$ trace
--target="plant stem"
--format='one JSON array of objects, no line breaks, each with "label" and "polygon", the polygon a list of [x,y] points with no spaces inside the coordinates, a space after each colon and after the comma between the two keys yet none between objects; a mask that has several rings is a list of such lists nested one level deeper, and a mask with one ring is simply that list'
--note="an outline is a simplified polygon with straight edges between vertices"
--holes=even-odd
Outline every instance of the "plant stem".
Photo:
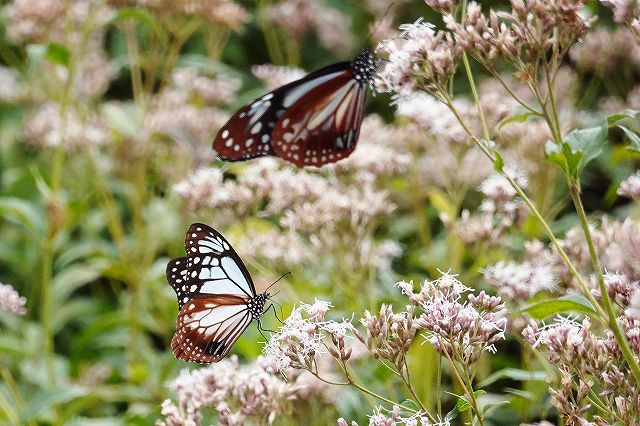
[{"label": "plant stem", "polygon": [[[506,179],[525,203],[531,212],[542,225],[548,237],[567,266],[572,274],[576,279],[585,295],[589,300],[599,314],[604,316],[604,312],[590,292],[583,279],[559,243],[553,232],[532,201],[524,192],[513,178],[503,171],[497,172]],[[474,136],[464,120],[459,114],[446,94],[441,92],[443,102],[447,105],[463,128],[468,135],[487,157],[493,162],[495,161],[495,156],[478,138]]]},{"label": "plant stem", "polygon": [[489,141],[490,135],[480,100],[476,87],[475,83],[468,58],[465,52],[462,57],[467,76],[469,83],[470,88],[477,108],[481,123],[483,131],[484,138]]},{"label": "plant stem", "polygon": [[589,251],[602,300],[606,312],[607,324],[613,333],[620,348],[635,378],[637,383],[640,383],[640,367],[618,322],[605,283],[601,265],[594,245],[589,227],[587,217],[580,196],[578,183],[573,182],[569,182],[570,193],[576,209]]}]

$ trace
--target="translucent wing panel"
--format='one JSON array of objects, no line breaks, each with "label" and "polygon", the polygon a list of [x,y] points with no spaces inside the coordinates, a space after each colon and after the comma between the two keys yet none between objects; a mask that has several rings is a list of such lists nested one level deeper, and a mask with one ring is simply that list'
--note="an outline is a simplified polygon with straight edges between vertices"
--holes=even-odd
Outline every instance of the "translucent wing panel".
[{"label": "translucent wing panel", "polygon": [[278,156],[301,167],[306,166],[319,166],[345,158],[354,150],[358,138],[363,115],[366,87],[353,79],[353,75],[348,72],[309,91],[299,98],[285,113],[276,124],[273,135],[272,145]]},{"label": "translucent wing panel", "polygon": [[171,342],[172,350],[176,357],[183,360],[204,363],[217,362],[224,357],[251,322],[252,318],[246,303],[247,299],[230,295],[220,296],[202,296],[195,298],[184,305],[178,314],[176,331]]}]

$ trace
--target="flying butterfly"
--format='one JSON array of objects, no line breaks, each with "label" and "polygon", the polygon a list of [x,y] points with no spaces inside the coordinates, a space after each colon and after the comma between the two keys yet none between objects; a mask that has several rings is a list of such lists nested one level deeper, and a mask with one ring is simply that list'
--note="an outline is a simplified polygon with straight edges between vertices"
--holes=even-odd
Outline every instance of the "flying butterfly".
[{"label": "flying butterfly", "polygon": [[166,269],[167,281],[177,294],[179,308],[176,330],[171,343],[172,350],[177,359],[202,363],[218,362],[228,353],[232,346],[253,320],[257,320],[260,328],[260,318],[265,311],[264,306],[270,295],[266,292],[257,294],[253,281],[245,265],[226,239],[214,229],[205,224],[195,223],[188,228],[185,240],[185,249],[187,256],[170,260]]},{"label": "flying butterfly", "polygon": [[275,155],[300,167],[309,166],[321,166],[347,157],[355,148],[363,118],[367,86],[372,86],[374,74],[377,64],[372,50],[366,48],[352,61],[333,64],[312,73],[303,78],[285,85],[267,94],[238,110],[219,131],[213,143],[213,148],[220,159],[227,161],[240,161],[262,156]]}]

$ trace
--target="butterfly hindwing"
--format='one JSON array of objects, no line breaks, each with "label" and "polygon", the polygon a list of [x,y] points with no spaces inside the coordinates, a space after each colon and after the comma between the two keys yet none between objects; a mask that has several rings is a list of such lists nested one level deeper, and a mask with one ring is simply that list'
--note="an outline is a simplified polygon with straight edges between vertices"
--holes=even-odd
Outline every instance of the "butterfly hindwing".
[{"label": "butterfly hindwing", "polygon": [[360,129],[366,92],[366,86],[354,79],[351,71],[345,73],[305,93],[285,113],[277,123],[273,135],[272,145],[278,156],[301,167],[306,166],[320,166],[347,157],[355,148]]},{"label": "butterfly hindwing", "polygon": [[171,343],[173,354],[179,359],[204,363],[217,362],[225,356],[239,337],[252,321],[252,316],[246,303],[247,299],[233,295],[217,295],[213,296],[199,296],[191,300],[182,307],[177,317],[177,327]]}]

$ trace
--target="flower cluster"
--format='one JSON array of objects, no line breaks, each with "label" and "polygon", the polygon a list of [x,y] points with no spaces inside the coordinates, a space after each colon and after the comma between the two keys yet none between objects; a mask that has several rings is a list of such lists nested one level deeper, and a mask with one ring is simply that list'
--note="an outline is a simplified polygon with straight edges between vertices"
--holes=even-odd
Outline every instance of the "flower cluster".
[{"label": "flower cluster", "polygon": [[599,28],[588,33],[581,42],[573,46],[569,53],[570,58],[575,62],[578,69],[583,72],[596,74],[602,78],[606,78],[614,73],[624,75],[631,70],[640,68],[640,46],[634,38],[632,31],[627,28],[618,28],[614,30]]},{"label": "flower cluster", "polygon": [[315,30],[322,45],[328,48],[342,52],[348,52],[353,45],[353,38],[349,31],[350,23],[347,17],[327,5],[324,1],[306,0],[285,0],[271,7],[267,12],[268,18],[278,27],[286,29],[295,40],[301,39],[304,34],[311,28]]},{"label": "flower cluster", "polygon": [[[251,233],[245,235],[251,240],[239,244],[249,248],[250,253],[263,254],[266,259],[280,259],[289,267],[313,258],[326,258],[326,253],[342,253],[347,247],[349,255],[338,260],[352,270],[370,266],[382,270],[388,269],[392,258],[400,254],[400,247],[394,241],[373,239],[372,232],[379,220],[396,208],[390,201],[387,192],[379,190],[380,182],[405,170],[409,162],[408,156],[386,145],[385,128],[378,118],[373,117],[364,121],[358,149],[346,160],[322,169],[294,169],[274,158],[256,159],[242,168],[224,173],[217,169],[201,168],[173,187],[174,191],[182,197],[192,209],[212,209],[218,224],[234,224],[249,211],[259,217],[272,219],[259,231],[274,238],[258,237]],[[387,161],[380,162],[378,155],[386,155]],[[338,173],[345,178],[339,181],[336,177]]]},{"label": "flower cluster", "polygon": [[23,315],[27,312],[25,306],[26,302],[26,298],[19,295],[19,294],[11,285],[5,284],[0,283],[0,308],[9,313],[19,315]]},{"label": "flower cluster", "polygon": [[496,288],[499,294],[506,300],[514,300],[522,303],[525,302],[539,292],[544,291],[553,291],[556,287],[556,282],[551,265],[544,263],[527,262],[518,263],[510,261],[501,261],[486,268],[483,272],[485,280]]},{"label": "flower cluster", "polygon": [[[619,347],[611,333],[601,336],[592,328],[589,318],[579,322],[569,318],[559,317],[554,323],[540,326],[533,321],[524,329],[523,334],[532,345],[542,351],[553,365],[557,365],[561,373],[560,389],[551,389],[554,405],[564,419],[572,419],[576,425],[585,423],[584,413],[591,407],[589,399],[594,398],[599,401],[599,414],[593,418],[597,424],[609,424],[617,420],[625,424],[634,424],[640,420],[637,408],[640,404],[640,386],[634,381],[629,379],[630,375]],[[621,317],[625,331],[629,337],[634,354],[640,349],[637,337],[640,330],[640,324],[637,320]],[[577,386],[577,392],[573,391],[573,386]],[[572,378],[577,377],[577,381]]]},{"label": "flower cluster", "polygon": [[136,5],[147,8],[154,11],[157,15],[175,20],[175,15],[192,15],[214,24],[220,24],[234,30],[238,30],[249,21],[249,13],[244,7],[232,0],[216,0],[212,1],[202,0],[115,0],[119,7],[123,7]]},{"label": "flower cluster", "polygon": [[636,173],[630,176],[621,183],[617,191],[618,195],[634,199],[640,201],[640,171],[636,171]]},{"label": "flower cluster", "polygon": [[309,397],[310,388],[297,382],[297,380],[285,380],[281,376],[266,359],[259,357],[254,363],[240,368],[237,357],[233,356],[206,368],[192,371],[183,370],[178,378],[168,385],[177,396],[177,403],[167,399],[162,405],[163,420],[155,424],[165,426],[202,425],[202,408],[213,407],[217,413],[221,425],[238,425],[250,421],[260,423],[273,423],[276,418],[289,413],[295,400],[301,396]]},{"label": "flower cluster", "polygon": [[[440,421],[433,423],[430,419],[419,412],[409,416],[403,416],[399,406],[395,405],[390,411],[380,406],[373,409],[373,414],[369,416],[369,426],[394,426],[398,425],[413,426],[449,426],[450,422],[447,420]],[[357,422],[353,421],[349,424],[345,419],[341,418],[337,420],[339,426],[358,426]]]},{"label": "flower cluster", "polygon": [[103,118],[95,113],[83,113],[72,107],[65,107],[53,102],[48,102],[43,104],[27,117],[24,132],[25,141],[30,145],[41,148],[50,148],[61,146],[70,151],[84,147],[104,143],[108,137],[108,128]]},{"label": "flower cluster", "polygon": [[614,21],[618,23],[626,23],[632,21],[636,17],[640,16],[640,2],[637,0],[600,0],[601,3],[611,8],[613,12]]},{"label": "flower cluster", "polygon": [[[309,305],[303,303],[293,310],[278,332],[271,336],[263,351],[267,359],[281,371],[285,372],[289,369],[306,370],[318,375],[318,357],[327,352],[334,358],[344,363],[350,359],[353,349],[345,343],[349,333],[355,330],[350,321],[337,322],[325,319],[326,313],[331,307],[330,303],[316,300],[315,304]],[[327,344],[330,339],[332,345]]]},{"label": "flower cluster", "polygon": [[240,80],[226,76],[211,77],[197,73],[194,69],[178,68],[173,70],[170,83],[151,99],[149,110],[144,124],[149,133],[166,135],[176,141],[178,145],[188,149],[197,159],[209,159],[211,137],[229,118],[228,113],[219,108],[236,100],[236,93],[240,86]]},{"label": "flower cluster", "polygon": [[504,338],[504,333],[506,325],[506,309],[500,298],[488,295],[483,291],[477,295],[469,294],[466,302],[461,300],[464,294],[472,290],[465,286],[453,275],[443,272],[441,277],[434,281],[425,281],[418,292],[414,292],[413,283],[401,282],[397,284],[413,304],[421,308],[422,312],[415,320],[420,330],[426,331],[426,338],[438,352],[453,360],[468,366],[476,362],[483,351],[495,351],[494,343]]},{"label": "flower cluster", "polygon": [[457,62],[460,56],[460,50],[456,48],[450,36],[443,32],[436,32],[433,25],[418,19],[414,24],[404,24],[400,26],[401,34],[399,40],[389,40],[379,44],[378,50],[387,53],[388,59],[379,72],[376,84],[378,90],[384,92],[392,92],[401,97],[409,95],[419,89],[433,89],[444,86],[454,74]]},{"label": "flower cluster", "polygon": [[[492,245],[497,244],[508,229],[521,225],[528,214],[526,206],[516,195],[515,191],[504,176],[494,173],[481,184],[479,189],[486,197],[480,206],[479,213],[473,215],[467,210],[463,210],[460,218],[454,223],[451,218],[444,214],[440,215],[445,225],[453,229],[464,243],[470,245],[480,243]],[[521,188],[526,188],[528,180],[522,170],[514,166],[506,166],[503,171],[516,181]]]},{"label": "flower cluster", "polygon": [[359,338],[367,347],[375,359],[379,358],[391,361],[400,372],[404,367],[406,354],[418,330],[418,325],[414,318],[414,306],[408,306],[406,311],[398,313],[393,312],[392,306],[383,304],[378,315],[373,315],[367,309],[361,322],[367,333],[366,338],[360,335]]}]

